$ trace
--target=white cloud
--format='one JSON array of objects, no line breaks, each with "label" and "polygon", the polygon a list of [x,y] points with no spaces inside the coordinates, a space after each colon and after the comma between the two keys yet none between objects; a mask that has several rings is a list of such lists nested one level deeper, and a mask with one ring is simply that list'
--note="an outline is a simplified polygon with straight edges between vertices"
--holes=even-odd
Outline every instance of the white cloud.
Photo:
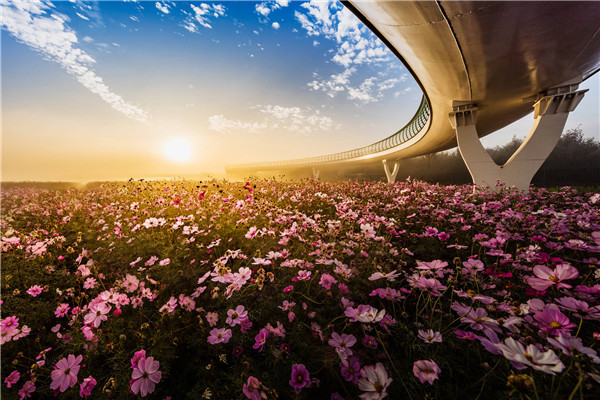
[{"label": "white cloud", "polygon": [[269,130],[286,131],[291,133],[308,134],[318,132],[329,131],[341,128],[341,124],[337,123],[330,117],[322,115],[320,110],[316,110],[309,107],[304,108],[296,107],[285,107],[276,105],[254,106],[260,113],[260,119],[257,121],[249,121],[245,122],[233,119],[229,119],[222,115],[214,115],[209,118],[209,129],[223,134],[246,133],[261,133]]},{"label": "white cloud", "polygon": [[157,9],[166,14],[170,13],[169,9],[167,5],[159,2],[155,2],[157,3],[155,5]]},{"label": "white cloud", "polygon": [[222,4],[211,4],[201,3],[199,7],[193,4],[190,5],[195,15],[189,15],[185,21],[183,27],[191,32],[198,32],[198,28],[195,23],[197,23],[206,28],[212,29],[211,19],[216,19],[221,16],[224,16],[226,9]]},{"label": "white cloud", "polygon": [[222,115],[214,115],[209,117],[209,129],[224,134],[237,132],[250,133],[256,133],[266,128],[266,124],[262,123],[250,122],[243,122],[238,120],[234,120],[228,119]]},{"label": "white cloud", "polygon": [[52,14],[50,5],[39,1],[19,2],[11,2],[1,1],[0,6],[1,15],[0,27],[7,31],[19,41],[25,44],[41,54],[47,59],[57,63],[91,92],[99,96],[116,110],[133,119],[144,122],[148,120],[148,113],[140,108],[127,102],[120,96],[110,90],[92,68],[95,60],[82,50],[76,47],[78,40],[75,32],[65,25],[65,19],[56,14]]},{"label": "white cloud", "polygon": [[337,43],[338,47],[332,59],[336,63],[345,67],[353,65],[377,63],[390,60],[391,54],[379,39],[367,28],[346,8],[334,1],[325,1],[311,0],[310,2],[304,3],[300,6],[306,9],[306,13],[296,11],[295,16],[308,36],[322,36]]},{"label": "white cloud", "polygon": [[76,12],[76,15],[80,17],[80,18],[85,20],[88,21],[89,21],[89,18],[85,16],[78,12]]},{"label": "white cloud", "polygon": [[94,41],[94,39],[89,36],[85,36],[81,39],[85,42],[90,43]]},{"label": "white cloud", "polygon": [[278,30],[280,28],[280,24],[278,22],[274,22],[273,21],[272,26],[275,30]]},{"label": "white cloud", "polygon": [[345,94],[347,99],[356,101],[359,103],[365,104],[377,101],[384,96],[384,92],[394,88],[401,79],[393,78],[384,80],[379,77],[375,76],[366,79],[356,86],[351,83],[351,77],[356,71],[356,67],[346,68],[341,74],[333,74],[327,79],[321,79],[315,74],[316,79],[308,83],[310,89],[316,91],[322,91],[332,98],[336,97],[339,94]]},{"label": "white cloud", "polygon": [[255,12],[264,18],[260,22],[268,22],[268,15],[275,10],[283,7],[287,7],[289,2],[288,0],[279,0],[275,1],[271,1],[260,3],[255,6]]}]

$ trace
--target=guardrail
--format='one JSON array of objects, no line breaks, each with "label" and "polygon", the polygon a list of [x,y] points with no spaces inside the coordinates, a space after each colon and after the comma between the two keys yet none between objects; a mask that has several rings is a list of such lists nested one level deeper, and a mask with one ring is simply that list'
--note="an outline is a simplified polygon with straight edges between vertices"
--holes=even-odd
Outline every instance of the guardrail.
[{"label": "guardrail", "polygon": [[430,116],[430,107],[424,95],[419,107],[410,122],[397,132],[386,138],[370,145],[347,151],[327,155],[281,161],[239,164],[228,166],[225,168],[227,172],[233,172],[234,170],[251,169],[258,169],[262,167],[286,167],[318,165],[332,162],[348,160],[382,152],[402,144],[408,141],[417,135],[425,126]]}]

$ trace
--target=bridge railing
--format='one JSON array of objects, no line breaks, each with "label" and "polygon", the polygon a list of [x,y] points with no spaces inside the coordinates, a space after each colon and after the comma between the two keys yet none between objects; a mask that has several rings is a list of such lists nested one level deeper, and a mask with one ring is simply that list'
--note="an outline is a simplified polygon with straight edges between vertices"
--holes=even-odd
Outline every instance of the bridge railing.
[{"label": "bridge railing", "polygon": [[347,151],[327,155],[281,161],[239,164],[229,166],[225,167],[228,172],[244,169],[258,169],[264,167],[272,168],[275,167],[286,167],[318,165],[357,158],[381,152],[393,148],[406,142],[414,137],[425,127],[430,116],[430,108],[425,96],[423,96],[419,108],[409,123],[392,135],[370,145]]}]

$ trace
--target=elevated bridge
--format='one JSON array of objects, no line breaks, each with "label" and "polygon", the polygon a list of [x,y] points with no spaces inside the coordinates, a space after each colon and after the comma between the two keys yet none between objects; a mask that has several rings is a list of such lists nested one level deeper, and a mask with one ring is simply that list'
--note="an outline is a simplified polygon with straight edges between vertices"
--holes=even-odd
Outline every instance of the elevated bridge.
[{"label": "elevated bridge", "polygon": [[[562,132],[569,113],[575,109],[584,96],[584,90],[578,90],[578,85],[600,69],[600,1],[540,1],[532,2],[498,1],[342,1],[405,65],[423,90],[423,99],[415,115],[409,123],[392,135],[368,146],[334,154],[284,161],[232,165],[225,168],[228,173],[246,175],[264,171],[286,171],[311,168],[316,178],[321,167],[332,168],[369,163],[382,163],[389,182],[393,182],[398,172],[398,160],[419,156],[458,147],[475,183],[494,187],[497,180],[526,191],[534,175],[555,146]],[[503,166],[496,165],[478,140],[523,117],[533,111],[533,126],[524,143]]]}]

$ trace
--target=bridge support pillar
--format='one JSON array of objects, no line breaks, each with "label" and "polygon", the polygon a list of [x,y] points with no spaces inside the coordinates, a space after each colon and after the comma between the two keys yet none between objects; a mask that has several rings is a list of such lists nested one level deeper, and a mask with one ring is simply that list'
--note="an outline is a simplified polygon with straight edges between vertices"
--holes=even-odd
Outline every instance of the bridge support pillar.
[{"label": "bridge support pillar", "polygon": [[383,165],[386,176],[388,183],[395,183],[397,175],[399,171],[399,161],[394,161],[393,164],[393,170],[390,172],[389,166],[387,162],[387,160],[382,160]]},{"label": "bridge support pillar", "polygon": [[320,174],[320,170],[314,167],[312,167],[312,174],[314,179],[317,180],[319,179]]},{"label": "bridge support pillar", "polygon": [[522,144],[504,165],[500,166],[494,162],[481,143],[476,130],[477,114],[477,107],[472,103],[464,103],[456,105],[450,115],[451,125],[456,129],[456,133],[459,151],[472,177],[474,183],[478,186],[487,186],[493,190],[498,188],[497,183],[516,188],[522,191],[527,191],[535,174],[553,150],[561,135],[569,113],[575,109],[587,90],[576,91],[578,85],[571,85],[550,90],[534,104],[534,125]]}]

